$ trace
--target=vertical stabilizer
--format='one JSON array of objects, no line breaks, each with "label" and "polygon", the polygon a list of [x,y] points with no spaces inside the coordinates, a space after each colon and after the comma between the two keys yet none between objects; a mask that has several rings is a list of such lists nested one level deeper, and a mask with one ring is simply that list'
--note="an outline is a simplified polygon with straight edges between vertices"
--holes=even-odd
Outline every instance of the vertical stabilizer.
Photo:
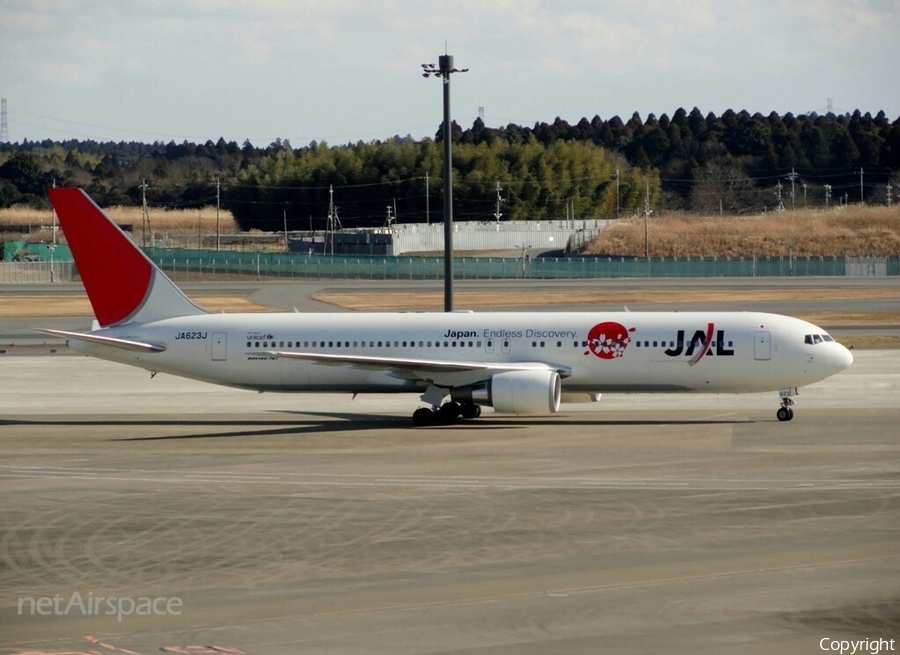
[{"label": "vertical stabilizer", "polygon": [[91,199],[83,190],[76,188],[52,188],[48,193],[72,253],[98,322],[103,327],[132,323],[143,323],[181,316],[204,314],[205,310],[192,303]]}]

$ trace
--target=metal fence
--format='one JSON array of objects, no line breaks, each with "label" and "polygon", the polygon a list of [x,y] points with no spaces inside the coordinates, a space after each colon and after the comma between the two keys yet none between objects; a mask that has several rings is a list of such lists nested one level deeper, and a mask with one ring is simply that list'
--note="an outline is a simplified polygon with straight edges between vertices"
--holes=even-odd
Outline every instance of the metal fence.
[{"label": "metal fence", "polygon": [[65,262],[35,261],[37,262],[0,262],[0,284],[48,283],[53,282],[71,282],[74,278],[74,265],[71,261]]},{"label": "metal fence", "polygon": [[[454,260],[454,274],[457,279],[501,279],[532,278],[536,279],[694,277],[746,277],[843,276],[848,274],[848,257],[829,257],[694,258],[690,259],[659,258],[649,259],[608,257],[522,258],[461,257]],[[147,255],[175,280],[226,279],[230,277],[275,278],[410,279],[443,279],[443,259],[439,257],[341,256],[302,255],[147,249]],[[900,275],[900,257],[884,258],[886,275]]]},{"label": "metal fence", "polygon": [[[494,279],[661,278],[722,277],[784,277],[866,275],[900,275],[900,256],[876,258],[828,257],[695,258],[691,259],[658,258],[648,259],[611,257],[521,258],[454,258],[454,278],[461,280]],[[443,278],[443,259],[439,257],[333,256],[188,250],[169,250],[146,248],[147,255],[173,279],[180,282],[237,279],[395,279],[418,280]],[[72,262],[0,262],[0,283],[48,283],[54,281],[72,281],[77,272]]]}]

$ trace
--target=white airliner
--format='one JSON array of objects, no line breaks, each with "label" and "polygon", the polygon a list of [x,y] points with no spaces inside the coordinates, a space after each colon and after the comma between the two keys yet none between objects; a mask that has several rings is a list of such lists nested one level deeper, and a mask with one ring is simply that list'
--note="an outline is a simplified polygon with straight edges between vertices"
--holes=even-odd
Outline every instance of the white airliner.
[{"label": "white airliner", "polygon": [[596,402],[602,392],[725,393],[780,391],[779,421],[791,420],[797,387],[820,381],[851,366],[853,355],[818,326],[795,318],[756,312],[377,313],[301,314],[211,314],[191,302],[79,188],[48,189],[96,316],[94,329],[87,333],[53,330],[46,332],[67,338],[75,351],[108,360],[241,389],[284,392],[419,393],[425,405],[412,414],[417,426],[479,417],[482,406],[517,415],[553,415],[563,402]]}]

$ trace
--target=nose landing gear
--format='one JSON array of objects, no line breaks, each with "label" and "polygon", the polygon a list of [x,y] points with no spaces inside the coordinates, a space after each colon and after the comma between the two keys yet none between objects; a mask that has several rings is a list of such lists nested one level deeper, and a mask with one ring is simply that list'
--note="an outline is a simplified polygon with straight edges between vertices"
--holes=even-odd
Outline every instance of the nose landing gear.
[{"label": "nose landing gear", "polygon": [[781,407],[776,411],[776,416],[779,421],[789,421],[794,417],[794,413],[791,407],[796,404],[792,397],[798,395],[798,388],[788,388],[780,391]]}]

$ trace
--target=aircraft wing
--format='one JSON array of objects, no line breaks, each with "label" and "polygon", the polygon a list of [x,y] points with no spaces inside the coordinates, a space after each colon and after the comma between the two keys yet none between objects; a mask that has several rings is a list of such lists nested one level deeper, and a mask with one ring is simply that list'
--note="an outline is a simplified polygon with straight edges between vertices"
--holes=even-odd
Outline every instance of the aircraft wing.
[{"label": "aircraft wing", "polygon": [[493,363],[401,358],[334,354],[269,351],[268,356],[283,359],[294,359],[311,361],[325,365],[342,365],[362,369],[393,372],[397,377],[408,379],[419,379],[433,381],[437,378],[450,374],[483,373],[482,379],[502,372],[536,370],[556,370],[562,379],[573,374],[569,367],[542,362],[513,362]]},{"label": "aircraft wing", "polygon": [[38,329],[39,332],[74,340],[78,340],[96,344],[108,346],[130,351],[145,352],[162,352],[166,350],[165,346],[159,344],[155,344],[126,339],[102,336],[93,334],[51,329]]}]

